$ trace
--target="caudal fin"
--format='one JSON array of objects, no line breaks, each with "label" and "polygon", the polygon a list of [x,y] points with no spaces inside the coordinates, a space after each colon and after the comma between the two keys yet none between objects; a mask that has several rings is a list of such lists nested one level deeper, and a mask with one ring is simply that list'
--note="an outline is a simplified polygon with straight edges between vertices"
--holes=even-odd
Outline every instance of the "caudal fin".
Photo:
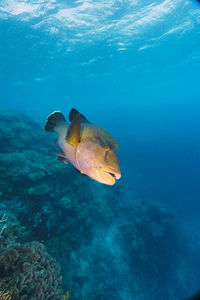
[{"label": "caudal fin", "polygon": [[49,132],[56,132],[55,128],[60,125],[67,122],[66,121],[66,120],[62,113],[59,111],[55,111],[49,115],[46,122],[45,126],[45,130]]}]

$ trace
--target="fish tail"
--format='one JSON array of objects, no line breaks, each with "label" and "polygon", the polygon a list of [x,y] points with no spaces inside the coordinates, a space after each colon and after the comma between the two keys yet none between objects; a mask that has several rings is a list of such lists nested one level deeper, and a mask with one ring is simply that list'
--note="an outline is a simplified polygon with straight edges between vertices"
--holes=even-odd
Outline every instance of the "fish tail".
[{"label": "fish tail", "polygon": [[66,121],[66,120],[62,113],[59,111],[55,111],[49,115],[46,122],[45,126],[45,130],[49,132],[56,132],[56,127],[61,125],[67,122]]}]

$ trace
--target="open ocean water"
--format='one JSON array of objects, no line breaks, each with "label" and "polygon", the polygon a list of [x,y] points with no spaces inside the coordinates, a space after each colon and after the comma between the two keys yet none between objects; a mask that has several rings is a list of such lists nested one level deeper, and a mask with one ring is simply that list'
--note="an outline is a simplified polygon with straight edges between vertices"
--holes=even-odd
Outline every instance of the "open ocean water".
[{"label": "open ocean water", "polygon": [[[193,0],[73,0],[0,0],[0,300],[7,300],[145,300],[186,300],[200,290],[200,70],[200,2]],[[116,140],[119,148],[117,153],[122,177],[112,186],[104,185],[76,172],[71,164],[66,165],[57,160],[54,154],[56,135],[45,132],[44,127],[48,115],[56,110],[62,111],[66,118],[73,107],[91,122],[107,130]]]}]

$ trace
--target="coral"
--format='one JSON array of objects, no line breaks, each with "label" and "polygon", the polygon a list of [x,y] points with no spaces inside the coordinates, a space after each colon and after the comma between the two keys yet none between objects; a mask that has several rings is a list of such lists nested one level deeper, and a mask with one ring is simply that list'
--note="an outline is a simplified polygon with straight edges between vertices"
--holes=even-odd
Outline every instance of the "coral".
[{"label": "coral", "polygon": [[46,184],[42,184],[40,185],[34,186],[28,189],[28,194],[31,196],[39,196],[44,195],[49,193],[50,189],[50,187]]},{"label": "coral", "polygon": [[44,246],[40,243],[37,242],[25,243],[30,237],[28,230],[20,224],[15,215],[14,215],[9,211],[5,209],[5,205],[1,204],[0,209],[1,220],[5,225],[4,230],[1,231],[0,238],[0,300],[42,299],[47,300],[45,299],[59,300],[63,299],[60,286],[61,284],[61,278],[58,265],[47,253]]},{"label": "coral", "polygon": [[0,286],[4,296],[8,293],[8,298],[15,300],[22,299],[27,299],[61,300],[63,297],[60,289],[61,279],[58,267],[55,261],[51,258],[50,258],[42,244],[37,242],[33,242],[23,245],[19,245],[11,246],[0,252]]},{"label": "coral", "polygon": [[24,242],[28,239],[29,235],[25,227],[20,224],[15,215],[14,215],[7,210],[6,211],[0,207],[0,213],[2,216],[1,220],[2,219],[4,220],[4,224],[1,231],[0,236],[0,252],[3,248],[4,249],[11,245]]},{"label": "coral", "polygon": [[41,126],[23,114],[15,112],[0,111],[0,141],[1,145],[0,158],[0,192],[1,198],[10,200],[12,197],[17,195],[24,199],[29,199],[30,195],[35,196],[41,195],[51,197],[51,191],[50,186],[59,172],[59,174],[69,173],[69,169],[57,161],[56,157],[52,154],[52,150],[54,143],[54,139],[47,138]]},{"label": "coral", "polygon": [[[0,299],[3,300],[11,300],[11,293],[9,292],[4,292],[3,290],[0,290]],[[1,289],[1,285],[0,288]]]},{"label": "coral", "polygon": [[12,295],[14,288],[14,284],[12,280],[3,279],[1,280],[0,278],[0,299],[3,300],[12,300]]},{"label": "coral", "polygon": [[6,227],[6,222],[7,220],[5,216],[5,213],[4,213],[0,220],[0,237],[2,235],[4,230]]},{"label": "coral", "polygon": [[[37,151],[37,146],[40,141],[45,137],[45,133],[41,129],[40,125],[25,115],[25,114],[14,111],[1,110],[0,115],[0,139],[2,139],[1,144],[1,152],[5,154],[14,151],[19,152],[30,149],[36,149]],[[26,146],[29,145],[29,147]]]}]

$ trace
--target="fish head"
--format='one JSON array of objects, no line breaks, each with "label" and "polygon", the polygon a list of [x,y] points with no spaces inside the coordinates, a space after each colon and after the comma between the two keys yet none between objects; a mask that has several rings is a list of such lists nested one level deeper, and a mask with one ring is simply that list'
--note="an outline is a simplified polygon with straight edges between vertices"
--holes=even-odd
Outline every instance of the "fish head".
[{"label": "fish head", "polygon": [[78,168],[82,174],[84,174],[101,183],[109,185],[114,185],[116,181],[121,178],[121,174],[117,157],[117,144],[111,144],[102,142],[99,138],[88,138],[80,142],[77,148],[76,153],[76,160]]}]

